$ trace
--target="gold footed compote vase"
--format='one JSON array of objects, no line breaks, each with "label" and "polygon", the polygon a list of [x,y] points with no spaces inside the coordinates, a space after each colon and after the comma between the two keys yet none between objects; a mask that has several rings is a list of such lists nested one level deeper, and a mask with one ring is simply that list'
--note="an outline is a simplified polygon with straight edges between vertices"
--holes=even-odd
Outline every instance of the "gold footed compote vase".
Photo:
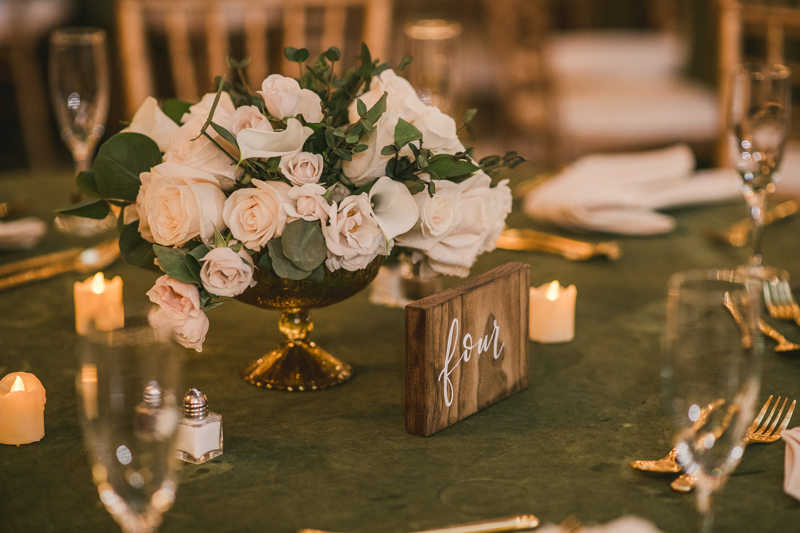
[{"label": "gold footed compote vase", "polygon": [[278,347],[251,363],[242,370],[242,377],[246,382],[263,388],[291,391],[302,391],[317,390],[337,385],[349,379],[352,374],[352,368],[309,340],[309,333],[314,329],[309,309],[324,307],[345,300],[365,288],[376,276],[383,261],[383,256],[379,256],[364,269],[352,272],[342,269],[331,272],[326,270],[324,280],[320,283],[309,280],[292,280],[281,278],[272,269],[256,269],[254,276],[257,284],[235,298],[246,303],[268,309],[278,309],[282,311],[278,327],[285,337]]}]

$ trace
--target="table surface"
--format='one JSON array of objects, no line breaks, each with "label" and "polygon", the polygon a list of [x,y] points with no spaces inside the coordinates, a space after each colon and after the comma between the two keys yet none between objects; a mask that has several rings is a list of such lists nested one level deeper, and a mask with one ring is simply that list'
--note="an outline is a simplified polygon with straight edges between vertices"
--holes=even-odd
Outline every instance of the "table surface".
[{"label": "table surface", "polygon": [[[745,215],[743,202],[674,211],[679,228],[667,236],[619,239],[623,258],[579,263],[550,255],[499,250],[481,257],[472,270],[474,276],[511,260],[530,263],[532,285],[553,281],[577,285],[576,340],[562,345],[530,344],[530,385],[526,390],[432,436],[415,438],[404,431],[404,311],[370,305],[365,291],[344,302],[314,312],[314,341],[353,366],[355,376],[342,386],[317,392],[291,393],[263,390],[241,382],[238,370],[279,342],[278,313],[231,302],[210,313],[211,327],[203,353],[185,352],[185,382],[206,391],[213,410],[224,415],[225,454],[202,465],[183,465],[176,504],[166,515],[161,532],[291,532],[304,527],[353,532],[403,532],[516,514],[534,513],[544,522],[559,523],[570,516],[585,524],[605,522],[628,513],[646,517],[667,533],[695,530],[694,496],[672,492],[670,479],[635,471],[628,464],[631,460],[660,458],[671,448],[671,426],[664,412],[659,373],[667,278],[674,272],[693,267],[732,267],[746,260],[747,251],[710,243],[699,232],[704,227],[722,229]],[[41,442],[17,447],[0,445],[0,532],[119,532],[99,501],[83,446],[75,399],[76,344],[71,284],[86,275],[69,274],[0,293],[0,376],[13,371],[33,372],[47,388],[46,435]],[[800,521],[800,503],[782,492],[784,443],[751,446],[718,499],[718,531],[794,531]],[[0,200],[26,201],[28,212],[52,220],[52,209],[68,202],[71,181],[67,175],[34,176],[18,174],[0,176]],[[770,394],[800,398],[800,358],[773,354],[770,342],[764,360],[761,402]],[[768,229],[763,246],[767,264],[784,268],[800,280],[800,256],[797,252],[800,217]],[[105,272],[123,277],[126,301],[142,301],[157,275],[118,262]],[[91,242],[50,232],[38,248],[27,252],[0,252],[0,263]],[[769,322],[796,341],[800,333],[792,323]],[[516,210],[508,221],[514,227],[535,227]]]}]

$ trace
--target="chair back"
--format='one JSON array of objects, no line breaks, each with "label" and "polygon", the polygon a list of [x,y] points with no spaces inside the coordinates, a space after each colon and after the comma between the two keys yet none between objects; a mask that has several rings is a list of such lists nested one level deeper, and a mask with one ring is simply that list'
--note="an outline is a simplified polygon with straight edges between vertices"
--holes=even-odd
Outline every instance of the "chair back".
[{"label": "chair back", "polygon": [[[342,65],[336,66],[339,73],[348,66],[348,60],[358,55],[361,41],[368,45],[374,58],[387,59],[387,45],[390,35],[392,0],[117,0],[117,27],[127,116],[131,116],[147,96],[172,96],[194,103],[204,93],[213,91],[213,77],[229,72],[227,57],[250,58],[247,74],[251,87],[256,90],[269,72],[295,76],[299,73],[297,64],[288,62],[283,55],[283,47],[308,48],[312,59],[330,46],[337,46],[342,52]],[[159,79],[154,75],[157,70],[170,72],[170,80]]]}]

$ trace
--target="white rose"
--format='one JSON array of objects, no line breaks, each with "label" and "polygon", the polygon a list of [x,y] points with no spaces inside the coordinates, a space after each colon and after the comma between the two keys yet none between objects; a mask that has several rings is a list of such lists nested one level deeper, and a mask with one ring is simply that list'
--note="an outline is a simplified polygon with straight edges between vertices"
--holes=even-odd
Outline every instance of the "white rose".
[{"label": "white rose", "polygon": [[[419,98],[414,88],[407,80],[397,75],[392,69],[383,71],[379,76],[372,78],[370,90],[359,97],[369,110],[380,98],[385,91],[387,95],[387,111],[393,112],[408,122],[412,122],[425,111],[426,106]],[[349,108],[349,120],[352,125],[360,119],[357,110],[357,103],[355,99]]]},{"label": "white rose", "polygon": [[154,140],[162,152],[166,151],[168,145],[171,137],[180,127],[161,110],[155,98],[151,97],[147,97],[135,114],[129,126],[121,131],[139,133],[147,136]]},{"label": "white rose", "polygon": [[153,288],[148,291],[147,295],[151,301],[159,306],[159,310],[147,317],[154,328],[167,327],[172,328],[176,341],[185,347],[201,352],[203,343],[209,326],[206,314],[201,310],[200,303],[199,289],[195,285],[184,283],[165,275],[157,280]]},{"label": "white rose", "polygon": [[367,151],[352,154],[352,161],[342,161],[342,170],[344,174],[356,187],[360,187],[371,182],[375,179],[386,175],[386,164],[394,155],[381,155],[383,147],[394,144],[394,132],[399,118],[397,114],[386,111],[374,126],[373,130],[367,133],[366,137],[361,139],[361,143],[368,145]]},{"label": "white rose", "polygon": [[311,128],[302,125],[297,119],[292,118],[287,121],[287,128],[282,131],[272,132],[254,129],[244,129],[239,132],[237,139],[241,152],[241,160],[256,158],[268,159],[274,157],[281,157],[281,162],[285,158],[291,158],[302,151],[304,143],[313,132]]},{"label": "white rose", "polygon": [[302,115],[307,123],[320,123],[323,119],[320,96],[308,89],[301,89],[299,84],[295,79],[282,76],[278,74],[274,74],[267,77],[262,83],[262,90],[256,92],[262,96],[270,114],[280,119]]},{"label": "white rose", "polygon": [[317,183],[321,177],[324,166],[324,161],[322,155],[305,152],[301,152],[291,157],[282,157],[279,167],[284,176],[294,185],[299,186]]},{"label": "white rose", "polygon": [[447,115],[437,108],[428,106],[416,119],[411,122],[423,135],[422,142],[422,146],[430,150],[435,154],[445,153],[450,154],[454,154],[460,151],[464,151],[464,146],[460,141],[457,134],[457,127],[453,118]]},{"label": "white rose", "polygon": [[225,201],[223,215],[225,224],[231,231],[232,235],[250,249],[258,252],[273,238],[281,235],[287,223],[287,217],[284,204],[290,188],[288,184],[274,181],[270,182],[255,179],[251,181],[255,188],[244,188],[236,191]]},{"label": "white rose", "polygon": [[288,199],[284,204],[284,208],[288,216],[286,224],[301,218],[307,221],[322,220],[323,222],[328,220],[328,212],[329,206],[323,196],[326,192],[325,188],[317,184],[308,184],[298,187],[292,187],[288,193]]},{"label": "white rose", "polygon": [[408,233],[398,236],[396,240],[399,245],[422,249],[428,249],[426,242],[436,242],[437,238],[446,233],[455,225],[459,223],[462,215],[460,209],[462,191],[458,184],[445,180],[437,180],[436,185],[436,192],[432,198],[426,190],[414,195],[420,214],[418,223]]},{"label": "white rose", "polygon": [[175,163],[167,162],[152,168],[150,172],[141,174],[142,185],[137,196],[137,208],[140,218],[139,230],[144,239],[166,246],[178,245],[199,236],[203,241],[209,243],[213,241],[215,227],[221,231],[226,229],[222,214],[225,201],[225,196],[213,175],[196,169]]},{"label": "white rose", "polygon": [[[191,106],[188,112],[183,115],[180,122],[184,124],[199,117],[204,123],[207,119],[214,101],[216,97],[216,93],[206,93],[197,104]],[[234,112],[236,108],[233,103],[230,96],[227,92],[222,92],[212,120],[219,125],[223,125]]]},{"label": "white rose", "polygon": [[221,247],[210,250],[201,260],[202,264],[200,275],[204,288],[213,295],[224,297],[233,297],[238,295],[248,288],[255,285],[253,278],[253,266],[250,257],[245,250],[240,250],[238,253],[227,247]]},{"label": "white rose", "polygon": [[328,250],[328,257],[325,264],[330,272],[342,268],[349,271],[356,271],[366,268],[373,259],[379,255],[388,253],[386,246],[386,241],[372,213],[367,193],[346,197],[338,207],[334,202],[329,208],[329,221],[322,228]]},{"label": "white rose", "polygon": [[243,106],[236,109],[231,115],[223,126],[235,136],[243,129],[253,129],[263,131],[274,131],[272,126],[267,117],[263,115],[257,106]]},{"label": "white rose", "polygon": [[[182,164],[211,174],[216,178],[221,188],[226,191],[231,190],[243,171],[231,157],[218,148],[212,141],[200,133],[206,119],[194,118],[181,127],[172,137],[164,156],[164,161]],[[205,131],[233,157],[238,155],[236,149],[210,128]]]}]

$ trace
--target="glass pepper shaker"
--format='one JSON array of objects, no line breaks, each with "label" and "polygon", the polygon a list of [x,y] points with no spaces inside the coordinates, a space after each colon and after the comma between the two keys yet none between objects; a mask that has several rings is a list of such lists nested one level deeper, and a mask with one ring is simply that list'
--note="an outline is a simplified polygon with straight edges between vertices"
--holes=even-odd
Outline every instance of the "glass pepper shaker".
[{"label": "glass pepper shaker", "polygon": [[183,401],[183,416],[178,426],[176,441],[176,458],[194,464],[201,464],[222,454],[223,446],[222,418],[220,414],[209,411],[207,397],[202,391],[196,388],[191,388],[185,395]]}]

